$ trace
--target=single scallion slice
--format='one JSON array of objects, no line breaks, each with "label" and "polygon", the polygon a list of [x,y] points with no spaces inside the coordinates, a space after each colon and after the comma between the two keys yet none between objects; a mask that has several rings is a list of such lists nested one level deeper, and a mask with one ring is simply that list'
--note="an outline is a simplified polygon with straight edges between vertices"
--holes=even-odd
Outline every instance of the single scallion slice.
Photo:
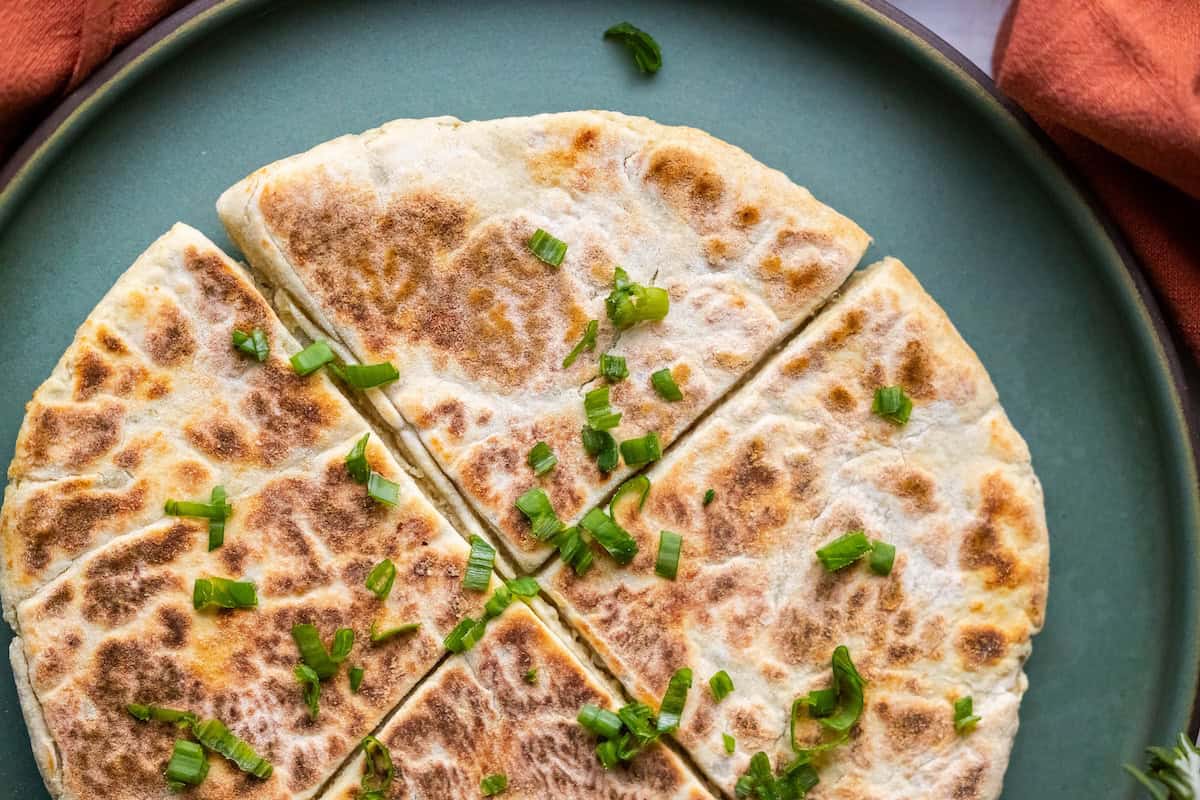
[{"label": "single scallion slice", "polygon": [[876,389],[872,404],[871,411],[882,418],[898,426],[903,426],[909,419],[913,406],[912,402],[901,386],[889,386]]},{"label": "single scallion slice", "polygon": [[974,714],[973,709],[973,698],[970,696],[964,696],[955,701],[954,706],[954,724],[956,732],[961,733],[969,733],[982,718]]},{"label": "single scallion slice", "polygon": [[488,797],[503,793],[507,788],[508,784],[508,780],[505,774],[498,773],[489,775],[483,778],[480,785],[481,796]]},{"label": "single scallion slice", "polygon": [[837,707],[833,713],[819,719],[822,725],[840,733],[848,732],[858,720],[862,712],[864,703],[863,690],[866,682],[857,671],[851,660],[848,649],[844,645],[836,647],[831,660],[835,688],[837,695]]},{"label": "single scallion slice", "polygon": [[378,502],[391,506],[397,505],[399,500],[399,484],[388,479],[377,472],[371,470],[367,483],[367,492],[369,496]]},{"label": "single scallion slice", "polygon": [[868,563],[871,570],[882,577],[890,574],[894,564],[895,554],[895,547],[888,543],[876,539],[872,544],[872,548]]},{"label": "single scallion slice", "polygon": [[362,683],[366,671],[361,666],[353,666],[348,671],[349,686],[352,693],[357,693]]},{"label": "single scallion slice", "polygon": [[628,564],[638,552],[638,545],[631,535],[600,509],[592,509],[581,520],[580,527],[585,530],[620,564]]},{"label": "single scallion slice", "polygon": [[336,630],[330,650],[330,658],[334,663],[339,664],[343,662],[348,656],[353,647],[355,636],[353,630],[347,627],[343,627]]},{"label": "single scallion slice", "polygon": [[495,549],[479,536],[474,535],[470,536],[470,550],[466,569],[463,576],[462,585],[465,589],[482,592],[487,590],[491,577],[495,554]]},{"label": "single scallion slice", "polygon": [[581,576],[587,572],[593,561],[592,551],[577,527],[571,527],[563,530],[555,536],[554,543],[558,550],[561,560],[572,567],[576,574]]},{"label": "single scallion slice", "polygon": [[539,487],[532,487],[521,495],[516,501],[515,505],[524,514],[531,524],[531,532],[534,538],[540,541],[550,541],[562,528],[562,523],[558,518],[544,490]]},{"label": "single scallion slice", "polygon": [[362,791],[359,796],[361,800],[370,796],[381,798],[386,797],[394,779],[395,772],[390,751],[377,737],[368,735],[363,739],[361,744],[364,756],[363,774],[360,783]]},{"label": "single scallion slice", "polygon": [[734,689],[734,685],[730,676],[725,670],[720,670],[711,677],[709,681],[710,688],[716,701],[719,702],[732,693]]},{"label": "single scallion slice", "polygon": [[289,358],[295,373],[301,376],[306,376],[316,371],[325,365],[334,361],[335,356],[329,345],[324,340],[318,340]]},{"label": "single scallion slice", "polygon": [[258,605],[255,583],[248,581],[239,581],[218,577],[196,578],[193,593],[193,609],[200,610],[212,605],[229,609],[252,608]]},{"label": "single scallion slice", "polygon": [[577,720],[581,726],[604,739],[611,739],[616,737],[620,734],[622,727],[622,722],[618,715],[608,710],[600,708],[592,704],[585,704],[580,710],[577,716]]},{"label": "single scallion slice", "polygon": [[231,512],[231,506],[226,502],[227,496],[224,486],[218,485],[211,490],[210,505],[214,507],[225,509],[225,514],[218,518],[210,518],[208,524],[208,548],[210,552],[218,548],[223,544],[226,520]]},{"label": "single scallion slice", "polygon": [[174,791],[179,791],[188,786],[198,786],[206,779],[209,770],[209,766],[203,746],[189,740],[177,739],[174,744],[172,755],[164,772],[169,787]]},{"label": "single scallion slice", "polygon": [[378,644],[389,640],[395,637],[415,632],[422,627],[422,622],[408,622],[400,625],[378,630],[373,622],[370,631],[370,641],[374,644]]},{"label": "single scallion slice", "polygon": [[555,467],[557,463],[557,458],[545,441],[538,441],[530,451],[527,457],[527,463],[532,469],[537,477],[543,475]]},{"label": "single scallion slice", "polygon": [[219,754],[236,765],[239,769],[261,779],[269,778],[273,771],[272,764],[257,754],[249,744],[228,730],[224,724],[215,719],[209,719],[193,725],[193,734],[204,747]]},{"label": "single scallion slice", "polygon": [[[208,503],[185,501],[180,501],[169,499],[164,502],[164,512],[170,516],[175,516],[201,518],[211,520],[223,520],[228,518],[232,511],[232,506],[222,500],[218,503],[212,500]],[[214,486],[213,495],[224,496],[224,488]]]},{"label": "single scallion slice", "polygon": [[345,458],[345,463],[348,471],[354,481],[360,484],[367,484],[371,470],[366,455],[366,450],[370,435],[369,431],[359,439]]},{"label": "single scallion slice", "polygon": [[140,721],[168,722],[181,727],[189,726],[197,721],[196,715],[189,711],[174,709],[148,704],[130,703],[126,707],[129,714]]},{"label": "single scallion slice", "polygon": [[581,353],[585,351],[594,351],[596,346],[598,330],[598,320],[590,320],[585,327],[585,331],[580,340],[563,360],[562,365],[564,369],[569,368],[576,360]]},{"label": "single scallion slice", "polygon": [[303,698],[309,712],[310,719],[317,720],[319,713],[319,702],[321,693],[320,678],[316,672],[306,664],[301,663],[294,666],[294,675],[296,679],[302,686]]},{"label": "single scallion slice", "polygon": [[669,296],[665,289],[651,286],[647,287],[630,281],[626,272],[618,267],[614,273],[614,289],[606,299],[606,312],[610,320],[618,330],[624,330],[641,321],[657,321],[665,318],[669,310]]},{"label": "single scallion slice", "polygon": [[465,617],[446,636],[443,643],[446,649],[453,653],[463,653],[478,640],[478,636],[473,635],[474,628],[481,623],[470,617]]},{"label": "single scallion slice", "polygon": [[823,718],[832,715],[837,706],[838,694],[835,688],[811,690],[803,702],[808,707],[810,715],[814,718]]},{"label": "single scallion slice", "polygon": [[549,265],[556,267],[560,266],[567,250],[567,244],[553,236],[539,227],[531,237],[528,242],[529,249],[538,259]]},{"label": "single scallion slice", "polygon": [[585,414],[590,428],[600,431],[605,431],[615,427],[620,423],[622,413],[614,410],[610,405],[609,392],[609,386],[603,386],[586,393],[584,399]]},{"label": "single scallion slice", "polygon": [[692,684],[692,672],[690,668],[680,668],[672,675],[660,706],[656,729],[660,733],[670,733],[677,729],[680,723],[688,692]]},{"label": "single scallion slice", "polygon": [[485,604],[482,622],[484,623],[501,615],[504,611],[512,602],[512,593],[507,585],[501,585],[496,587],[495,591]]},{"label": "single scallion slice", "polygon": [[646,475],[640,475],[629,479],[621,484],[609,503],[609,516],[616,520],[615,508],[620,500],[627,494],[639,494],[638,507],[639,511],[643,508],[652,484]]},{"label": "single scallion slice", "polygon": [[389,362],[383,362],[369,365],[351,364],[336,365],[335,373],[337,377],[350,386],[356,389],[364,390],[381,386],[398,380],[399,373],[396,367]]},{"label": "single scallion slice", "polygon": [[842,569],[854,563],[871,551],[872,547],[864,532],[860,530],[850,532],[830,542],[816,551],[816,555],[827,571],[834,572]]},{"label": "single scallion slice", "polygon": [[672,376],[671,371],[666,367],[651,374],[651,382],[653,387],[658,394],[665,399],[672,402],[677,402],[683,399],[682,393]]},{"label": "single scallion slice", "polygon": [[269,344],[266,336],[260,328],[255,328],[248,334],[236,328],[232,332],[232,343],[235,349],[253,357],[260,363],[265,362],[269,355]]},{"label": "single scallion slice", "polygon": [[591,455],[597,457],[597,466],[602,472],[607,473],[615,469],[619,461],[619,451],[615,440],[611,434],[606,431],[598,430],[585,426],[582,430],[581,436],[585,450]]},{"label": "single scallion slice", "polygon": [[540,591],[540,587],[536,579],[528,576],[524,576],[506,581],[506,588],[510,591],[512,595],[526,600],[537,596]]},{"label": "single scallion slice", "polygon": [[655,568],[655,573],[661,577],[671,580],[676,580],[682,545],[682,535],[671,531],[661,530]]},{"label": "single scallion slice", "polygon": [[727,733],[722,733],[722,739],[725,752],[730,755],[734,754],[736,747],[736,741],[734,737]]},{"label": "single scallion slice", "polygon": [[337,670],[339,662],[333,659],[321,641],[318,629],[314,625],[307,623],[301,623],[293,626],[291,632],[293,638],[296,643],[301,655],[302,662],[312,668],[321,679],[326,679],[333,676]]},{"label": "single scallion slice", "polygon": [[601,355],[599,365],[601,376],[611,382],[617,382],[623,380],[628,377],[629,373],[625,357],[605,353]]},{"label": "single scallion slice", "polygon": [[365,581],[365,586],[381,601],[386,600],[393,586],[396,574],[395,564],[389,559],[384,559],[373,567]]},{"label": "single scallion slice", "polygon": [[539,672],[538,668],[534,667],[529,669],[524,673],[523,678],[526,683],[532,685],[537,685],[539,678]]},{"label": "single scallion slice", "polygon": [[656,432],[651,432],[642,437],[626,440],[620,443],[620,453],[627,465],[632,466],[653,462],[661,458],[661,446]]},{"label": "single scallion slice", "polygon": [[633,738],[642,746],[655,740],[659,734],[655,727],[652,710],[648,705],[638,702],[634,702],[622,707],[617,713],[619,718]]},{"label": "single scallion slice", "polygon": [[621,41],[632,53],[635,63],[641,72],[654,74],[662,67],[662,57],[660,47],[653,37],[628,22],[621,22],[611,27],[605,31],[604,37]]},{"label": "single scallion slice", "polygon": [[702,504],[706,506],[712,503],[716,496],[715,490],[709,487],[704,494]]}]

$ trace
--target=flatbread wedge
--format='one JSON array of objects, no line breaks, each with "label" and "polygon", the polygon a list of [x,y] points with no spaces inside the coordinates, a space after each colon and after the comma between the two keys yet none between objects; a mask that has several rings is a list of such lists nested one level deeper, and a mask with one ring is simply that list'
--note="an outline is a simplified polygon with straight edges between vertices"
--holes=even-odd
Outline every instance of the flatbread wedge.
[{"label": "flatbread wedge", "polygon": [[[377,736],[389,749],[397,771],[386,800],[439,800],[480,797],[481,780],[490,775],[506,776],[505,800],[591,800],[595,798],[621,798],[625,800],[711,800],[711,796],[666,746],[656,743],[637,755],[630,764],[605,771],[595,758],[595,738],[574,721],[580,707],[587,702],[615,710],[620,703],[526,606],[516,602],[495,622],[476,648],[448,660],[411,696]],[[333,800],[355,800],[359,795],[365,760],[361,755],[350,763],[324,796]],[[526,679],[528,671],[537,670],[535,679]]]},{"label": "flatbread wedge", "polygon": [[[629,377],[611,386],[611,403],[624,417],[612,432],[619,442],[655,432],[664,448],[770,349],[805,320],[843,282],[869,244],[867,234],[781,175],[706,133],[607,112],[579,112],[477,122],[445,118],[395,121],[361,135],[342,137],[258,170],[222,195],[217,209],[229,233],[256,269],[293,297],[321,330],[361,362],[393,361],[402,375],[385,393],[404,420],[406,446],[427,449],[481,516],[494,526],[520,566],[533,569],[550,553],[546,543],[535,540],[513,501],[531,486],[543,485],[561,518],[569,524],[630,472],[624,465],[606,476],[581,446],[584,391],[596,387],[597,357],[605,351],[626,358]],[[619,265],[635,283],[666,288],[672,308],[662,322],[643,322],[616,336],[604,309]],[[528,242],[539,228],[568,244],[560,266],[542,262]],[[539,480],[526,465],[527,454],[539,440],[548,443],[559,462]],[[564,369],[564,361],[591,321],[600,321],[597,347]],[[650,375],[668,368],[684,399],[667,403],[652,389]]]},{"label": "flatbread wedge", "polygon": [[[904,797],[991,800],[999,795],[1026,684],[1023,666],[1044,616],[1048,570],[1048,539],[1041,492],[1026,445],[1011,425],[980,362],[902,263],[888,258],[852,279],[840,298],[648,474],[653,486],[643,511],[630,499],[617,507],[618,520],[638,541],[641,551],[627,568],[601,558],[583,578],[556,563],[541,580],[565,618],[636,698],[651,703],[680,663],[693,667],[699,684],[725,669],[735,690],[719,703],[709,689],[693,693],[677,738],[710,779],[730,793],[754,752],[765,751],[777,767],[789,762],[788,714],[794,699],[831,686],[831,654],[844,644],[866,683],[865,708],[847,743],[816,757],[820,780],[812,798]],[[817,549],[856,529],[896,547],[894,565],[886,577],[869,570],[867,558],[830,573],[817,558]],[[914,405],[908,423],[900,426],[871,412],[876,388],[901,384]],[[655,576],[657,543],[663,529],[682,534],[681,556],[674,581]],[[954,702],[968,696],[981,720],[972,732],[956,733]],[[829,738],[805,712],[797,724],[798,746],[805,749]],[[733,735],[737,752],[726,755],[721,734]]]}]

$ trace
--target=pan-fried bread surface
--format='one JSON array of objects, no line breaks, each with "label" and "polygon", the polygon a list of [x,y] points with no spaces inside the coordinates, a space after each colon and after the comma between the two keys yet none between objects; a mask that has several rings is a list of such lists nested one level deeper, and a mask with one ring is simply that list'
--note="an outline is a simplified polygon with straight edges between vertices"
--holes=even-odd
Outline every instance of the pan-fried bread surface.
[{"label": "pan-fried bread surface", "polygon": [[[699,685],[724,668],[737,688],[719,704],[706,687],[692,693],[677,737],[712,781],[730,792],[754,751],[766,750],[778,764],[788,758],[787,715],[793,698],[830,685],[830,653],[843,643],[866,680],[866,708],[849,742],[819,762],[821,781],[812,798],[920,798],[986,800],[998,797],[1026,681],[1022,667],[1044,618],[1048,571],[1048,540],[1040,487],[1025,444],[1009,423],[985,370],[942,312],[900,262],[889,258],[852,280],[840,298],[649,473],[653,488],[643,512],[627,501],[616,513],[641,546],[635,561],[623,569],[604,557],[581,579],[556,562],[542,580],[566,617],[636,698],[653,703],[678,665],[692,666]],[[816,558],[816,549],[855,528],[897,547],[895,565],[889,577],[877,576],[862,562],[830,575]],[[908,424],[900,428],[870,412],[876,387],[902,384],[915,405]],[[672,582],[653,575],[659,531],[666,529],[684,536],[678,579]],[[952,703],[969,694],[982,720],[972,734],[955,734]],[[798,729],[808,745],[819,741],[814,722]],[[723,753],[722,732],[738,740],[734,756]],[[703,505],[709,487],[716,499]]]},{"label": "pan-fried bread surface", "polygon": [[[512,502],[536,481],[524,460],[534,442],[546,440],[558,456],[558,467],[541,481],[563,519],[571,522],[627,474],[624,467],[604,477],[581,447],[583,384],[595,376],[597,357],[606,349],[627,358],[630,378],[612,386],[612,404],[624,413],[618,441],[656,431],[665,446],[772,346],[809,316],[854,268],[869,240],[863,231],[778,173],[708,134],[608,112],[578,112],[468,123],[449,118],[397,121],[361,135],[342,137],[259,170],[223,194],[217,208],[231,236],[254,265],[298,300],[313,320],[364,363],[391,360],[402,375],[385,393],[468,500],[499,530],[523,568],[539,565],[549,550],[534,540]],[[664,321],[627,330],[616,344],[603,307],[618,264],[637,282],[667,288],[673,309]],[[535,259],[525,243],[538,227],[569,243],[561,268]],[[565,370],[560,365],[591,319],[602,321],[598,348]],[[685,400],[666,404],[651,389],[649,375],[669,367]]]},{"label": "pan-fried bread surface", "polygon": [[[711,800],[711,796],[691,775],[673,753],[661,744],[651,746],[628,765],[605,771],[593,752],[597,740],[574,721],[580,706],[589,702],[614,710],[620,705],[525,605],[516,602],[492,624],[477,647],[444,663],[406,702],[378,736],[388,746],[398,771],[388,800],[442,800],[479,797],[482,778],[500,772],[508,778],[507,800]],[[361,755],[350,763],[325,796],[334,800],[355,800],[364,765]],[[537,669],[536,684],[524,680],[529,669]]]}]

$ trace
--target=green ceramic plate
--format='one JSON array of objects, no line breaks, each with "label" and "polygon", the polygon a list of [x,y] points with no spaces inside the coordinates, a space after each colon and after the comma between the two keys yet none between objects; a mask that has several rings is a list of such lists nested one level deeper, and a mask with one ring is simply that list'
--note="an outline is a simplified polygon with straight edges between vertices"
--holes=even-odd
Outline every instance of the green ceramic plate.
[{"label": "green ceramic plate", "polygon": [[[392,118],[448,114],[483,118],[604,107],[705,129],[783,170],[875,235],[870,257],[902,256],[944,307],[986,364],[1018,429],[1028,438],[1045,491],[1054,552],[1048,622],[1036,644],[1005,798],[1132,798],[1136,793],[1118,765],[1188,725],[1197,687],[1197,502],[1194,463],[1169,355],[1156,332],[1157,317],[1109,234],[1026,126],[946,54],[883,12],[848,0],[799,3],[790,10],[750,3],[625,2],[576,4],[542,0],[299,3],[280,6],[251,1],[197,5],[141,42],[142,53],[106,78],[57,125],[0,196],[0,365],[0,452],[10,453],[25,404],[95,302],[142,249],[179,218],[226,243],[212,206],[220,191],[260,164]],[[11,680],[0,680],[0,786],[9,797],[43,798]],[[627,18],[658,36],[666,67],[652,80],[636,74],[624,49],[600,39],[606,26]]]}]

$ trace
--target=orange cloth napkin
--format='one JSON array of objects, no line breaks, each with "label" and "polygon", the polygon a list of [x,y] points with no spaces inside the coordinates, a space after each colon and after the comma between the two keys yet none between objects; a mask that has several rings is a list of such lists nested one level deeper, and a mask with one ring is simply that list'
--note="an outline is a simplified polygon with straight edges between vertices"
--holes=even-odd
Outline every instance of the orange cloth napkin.
[{"label": "orange cloth napkin", "polygon": [[0,0],[0,162],[7,158],[40,119],[114,53],[159,19],[184,4],[185,0]]},{"label": "orange cloth napkin", "polygon": [[1200,0],[1014,0],[996,43],[993,68],[1000,88],[1026,109],[1063,150],[1113,216],[1175,320],[1193,355],[1200,359]]}]

